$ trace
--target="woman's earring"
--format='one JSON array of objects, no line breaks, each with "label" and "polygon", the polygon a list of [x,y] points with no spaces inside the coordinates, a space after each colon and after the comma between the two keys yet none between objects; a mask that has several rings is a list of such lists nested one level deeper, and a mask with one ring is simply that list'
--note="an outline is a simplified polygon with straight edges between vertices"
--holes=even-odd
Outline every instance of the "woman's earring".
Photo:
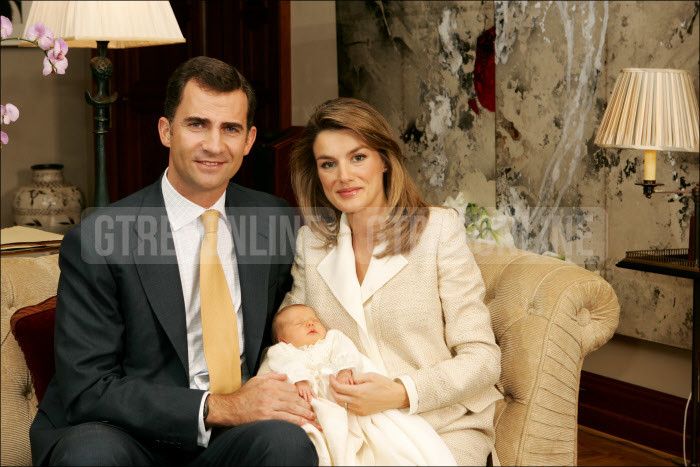
[{"label": "woman's earring", "polygon": [[383,172],[387,172],[388,168],[389,167],[385,167],[383,170]]}]

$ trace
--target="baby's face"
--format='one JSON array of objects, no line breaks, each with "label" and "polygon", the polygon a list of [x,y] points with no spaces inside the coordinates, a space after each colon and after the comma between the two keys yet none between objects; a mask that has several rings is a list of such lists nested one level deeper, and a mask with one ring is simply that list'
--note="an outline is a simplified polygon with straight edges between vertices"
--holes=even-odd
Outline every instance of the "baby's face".
[{"label": "baby's face", "polygon": [[322,325],[312,309],[306,306],[300,305],[296,305],[285,310],[279,319],[282,321],[278,335],[280,342],[290,343],[296,347],[300,347],[306,345],[312,345],[325,337],[327,332],[324,326]]}]

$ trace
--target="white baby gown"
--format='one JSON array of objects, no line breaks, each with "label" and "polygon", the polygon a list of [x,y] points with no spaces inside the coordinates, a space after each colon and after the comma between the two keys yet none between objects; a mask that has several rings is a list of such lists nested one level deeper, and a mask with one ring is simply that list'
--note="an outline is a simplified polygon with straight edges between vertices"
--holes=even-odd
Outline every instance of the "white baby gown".
[{"label": "white baby gown", "polygon": [[319,465],[456,465],[455,459],[441,438],[423,418],[417,415],[409,415],[397,409],[393,409],[366,416],[353,415],[336,403],[330,392],[329,375],[344,369],[352,369],[353,373],[380,372],[370,360],[359,352],[350,339],[338,330],[329,330],[325,338],[313,345],[296,348],[292,344],[278,343],[268,349],[269,368],[277,373],[286,374],[289,382],[309,381],[317,397],[311,403],[323,432],[308,424],[302,427],[309,435],[319,455]]}]

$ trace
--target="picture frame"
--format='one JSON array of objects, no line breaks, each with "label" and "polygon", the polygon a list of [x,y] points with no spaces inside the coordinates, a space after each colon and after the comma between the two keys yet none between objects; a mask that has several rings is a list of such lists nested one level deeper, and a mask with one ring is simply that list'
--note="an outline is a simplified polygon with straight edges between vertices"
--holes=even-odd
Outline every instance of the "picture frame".
[{"label": "picture frame", "polygon": [[[0,0],[0,4],[3,12],[10,11],[13,31],[10,37],[19,37],[23,35],[25,27],[25,19],[28,15],[32,2],[33,1],[5,0]],[[6,40],[1,43],[2,47],[11,46],[18,46],[19,42],[18,40]]]}]

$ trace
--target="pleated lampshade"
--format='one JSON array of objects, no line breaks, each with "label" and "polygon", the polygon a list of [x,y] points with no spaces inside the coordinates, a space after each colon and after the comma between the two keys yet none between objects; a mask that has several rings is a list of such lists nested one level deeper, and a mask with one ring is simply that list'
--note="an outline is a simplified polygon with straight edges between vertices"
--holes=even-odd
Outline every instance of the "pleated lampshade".
[{"label": "pleated lampshade", "polygon": [[618,78],[595,139],[595,144],[601,147],[616,148],[695,152],[699,150],[699,137],[700,127],[698,101],[690,74],[686,70],[661,69],[624,68]]},{"label": "pleated lampshade", "polygon": [[168,44],[185,42],[172,9],[168,1],[33,1],[25,23],[28,27],[40,21],[53,32],[54,36],[64,39],[69,47],[84,48],[97,48],[97,41],[109,41],[108,47],[116,49]]}]

